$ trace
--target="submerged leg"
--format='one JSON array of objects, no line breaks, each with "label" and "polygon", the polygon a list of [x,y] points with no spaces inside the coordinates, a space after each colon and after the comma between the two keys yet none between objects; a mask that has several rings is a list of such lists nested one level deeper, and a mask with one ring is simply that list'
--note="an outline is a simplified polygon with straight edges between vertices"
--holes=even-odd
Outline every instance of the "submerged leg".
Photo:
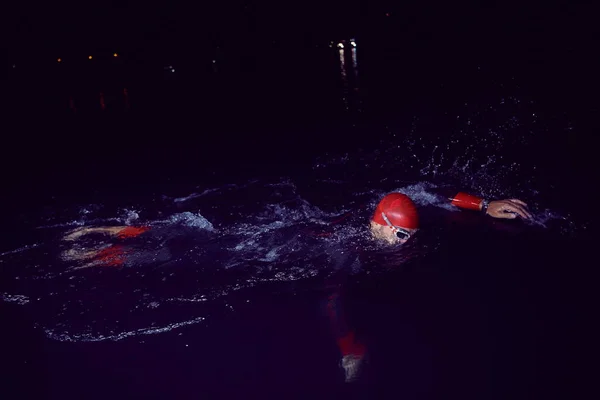
[{"label": "submerged leg", "polygon": [[354,331],[349,326],[345,317],[342,303],[341,294],[342,290],[339,288],[328,296],[327,303],[327,314],[334,337],[339,350],[342,356],[341,365],[344,369],[346,382],[351,382],[357,380],[366,352],[366,346],[357,339]]}]

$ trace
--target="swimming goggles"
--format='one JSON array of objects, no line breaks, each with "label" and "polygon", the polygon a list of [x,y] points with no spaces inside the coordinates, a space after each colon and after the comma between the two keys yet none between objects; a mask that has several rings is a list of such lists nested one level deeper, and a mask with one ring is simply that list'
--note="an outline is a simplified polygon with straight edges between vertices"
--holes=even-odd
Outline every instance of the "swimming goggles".
[{"label": "swimming goggles", "polygon": [[382,216],[387,225],[392,229],[397,237],[402,240],[407,240],[411,237],[411,233],[407,230],[403,228],[399,227],[393,225],[387,217],[384,212],[382,212]]}]

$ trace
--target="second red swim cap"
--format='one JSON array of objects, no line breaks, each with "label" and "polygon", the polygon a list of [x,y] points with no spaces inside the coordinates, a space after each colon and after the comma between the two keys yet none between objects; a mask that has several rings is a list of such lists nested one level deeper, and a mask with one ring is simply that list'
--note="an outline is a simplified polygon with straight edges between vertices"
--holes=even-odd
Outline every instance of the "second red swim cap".
[{"label": "second red swim cap", "polygon": [[384,213],[391,223],[395,226],[410,229],[415,229],[419,227],[419,220],[416,206],[410,198],[402,193],[395,192],[387,195],[381,200],[376,209],[372,219],[375,222],[381,225],[387,225],[386,221],[383,218],[382,213]]}]

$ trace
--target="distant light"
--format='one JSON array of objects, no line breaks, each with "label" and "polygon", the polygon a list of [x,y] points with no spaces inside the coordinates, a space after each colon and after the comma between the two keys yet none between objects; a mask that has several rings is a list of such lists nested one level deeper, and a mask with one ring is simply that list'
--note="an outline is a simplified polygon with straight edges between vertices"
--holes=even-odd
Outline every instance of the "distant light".
[{"label": "distant light", "polygon": [[59,58],[57,60],[58,63],[62,62],[62,60],[63,59]]},{"label": "distant light", "polygon": [[351,43],[352,46],[355,47],[356,47],[356,42],[352,40]]},{"label": "distant light", "polygon": [[91,60],[92,58],[91,54],[89,57],[88,55],[88,59]]},{"label": "distant light", "polygon": [[175,69],[170,70],[173,72],[175,72]]},{"label": "distant light", "polygon": [[119,54],[115,53],[114,52],[113,57],[118,57],[118,55]]},{"label": "distant light", "polygon": [[341,42],[339,43],[338,43],[337,47],[341,49],[345,48],[344,47],[344,46]]},{"label": "distant light", "polygon": [[386,13],[386,17],[389,17],[390,15],[390,13]]}]

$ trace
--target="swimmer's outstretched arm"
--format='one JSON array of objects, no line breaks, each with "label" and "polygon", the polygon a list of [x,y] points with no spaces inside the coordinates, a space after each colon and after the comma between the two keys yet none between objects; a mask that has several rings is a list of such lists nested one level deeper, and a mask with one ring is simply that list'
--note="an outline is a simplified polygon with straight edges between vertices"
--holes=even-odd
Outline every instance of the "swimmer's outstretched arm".
[{"label": "swimmer's outstretched arm", "polygon": [[527,204],[521,200],[517,199],[507,199],[490,201],[462,192],[460,192],[448,199],[457,207],[481,211],[490,216],[496,218],[513,219],[519,216],[524,219],[528,219],[532,217],[527,208]]},{"label": "swimmer's outstretched arm", "polygon": [[128,227],[124,226],[112,226],[110,227],[81,227],[69,232],[64,236],[62,240],[69,241],[73,241],[78,239],[83,236],[93,233],[98,233],[107,234],[113,236],[118,234],[122,231]]},{"label": "swimmer's outstretched arm", "polygon": [[117,236],[121,238],[126,238],[135,237],[149,230],[151,228],[144,226],[140,227],[126,226],[112,226],[108,227],[84,227],[78,228],[70,232],[63,237],[63,240],[68,241],[73,241],[78,239],[82,236],[92,233],[98,233],[107,234],[111,236]]}]

